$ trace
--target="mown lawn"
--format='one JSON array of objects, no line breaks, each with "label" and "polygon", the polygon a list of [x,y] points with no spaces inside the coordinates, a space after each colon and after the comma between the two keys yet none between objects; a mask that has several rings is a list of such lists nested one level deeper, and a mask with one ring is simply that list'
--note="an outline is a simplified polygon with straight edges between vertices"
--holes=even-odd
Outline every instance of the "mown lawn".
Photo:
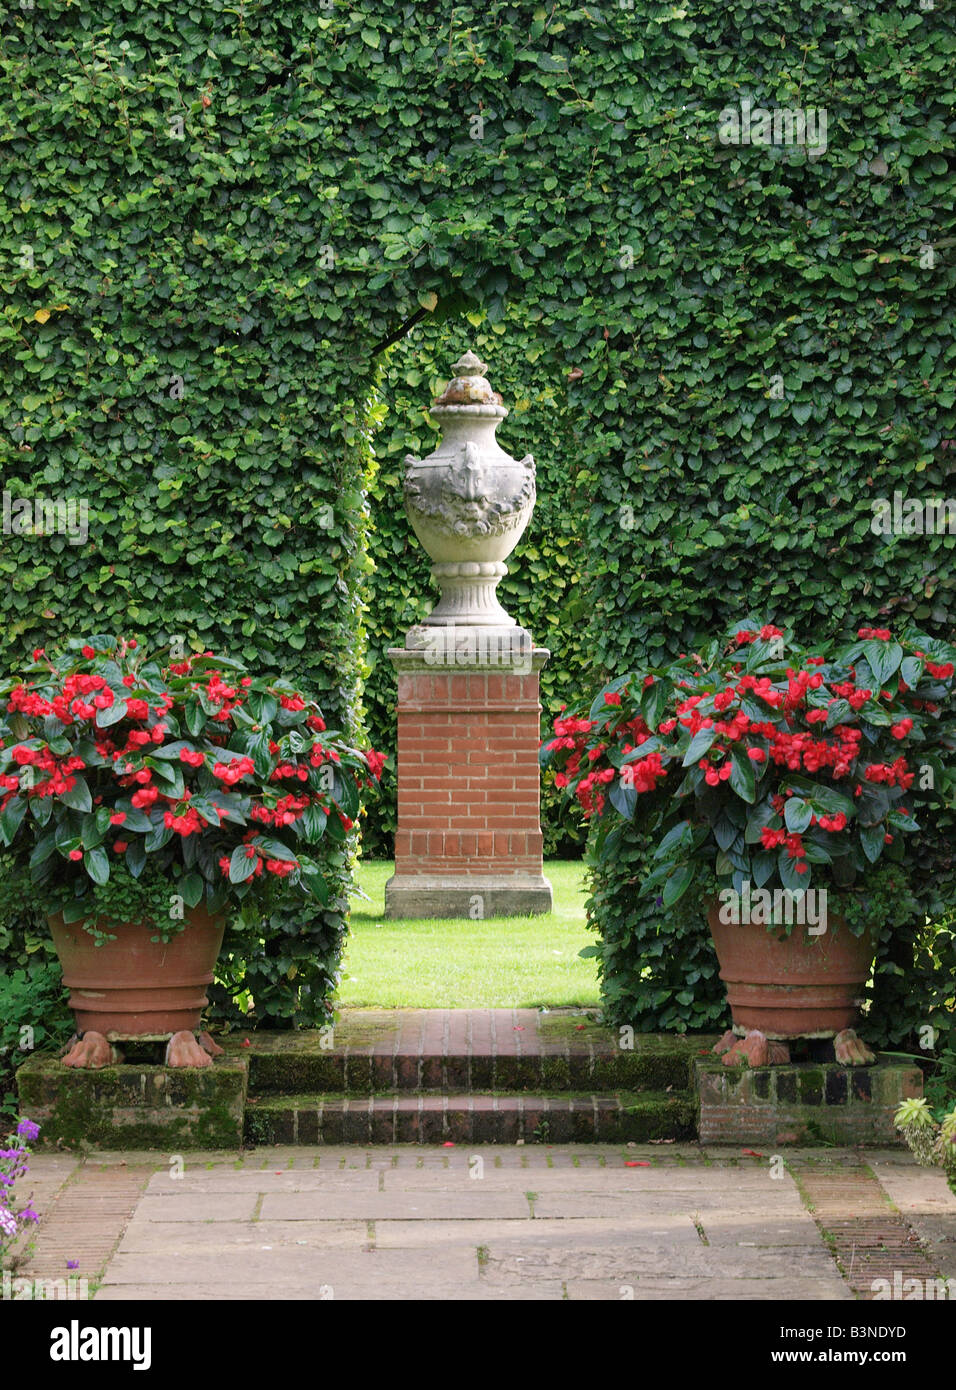
[{"label": "mown lawn", "polygon": [[553,886],[554,908],[548,915],[477,920],[466,919],[389,921],[384,918],[384,885],[394,870],[391,862],[369,861],[359,863],[356,882],[371,901],[352,898],[351,927],[337,1002],[342,1007],[404,1007],[408,1008],[523,1007],[596,1004],[600,1000],[594,959],[581,960],[577,953],[596,939],[585,927],[584,867],[580,862],[555,861],[545,865],[545,874]]}]

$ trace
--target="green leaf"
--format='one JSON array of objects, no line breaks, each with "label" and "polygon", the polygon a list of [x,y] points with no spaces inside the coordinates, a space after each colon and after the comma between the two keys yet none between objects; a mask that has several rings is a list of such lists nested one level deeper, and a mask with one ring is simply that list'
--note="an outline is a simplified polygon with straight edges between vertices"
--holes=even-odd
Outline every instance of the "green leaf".
[{"label": "green leaf", "polygon": [[261,837],[254,842],[256,847],[264,858],[279,860],[286,862],[298,862],[298,853],[276,838],[272,837]]},{"label": "green leaf", "polygon": [[766,800],[756,806],[752,813],[748,816],[745,833],[745,842],[751,844],[760,843],[762,830],[768,827],[779,828],[779,818],[770,801]]},{"label": "green leaf", "polygon": [[678,866],[664,884],[662,891],[662,896],[664,907],[672,907],[688,889],[695,876],[695,864],[689,863]]},{"label": "green leaf", "polygon": [[734,746],[731,750],[731,772],[728,780],[731,787],[746,803],[753,803],[756,798],[756,778],[754,765],[747,755],[745,751],[738,746]]},{"label": "green leaf", "polygon": [[679,851],[689,846],[692,838],[692,828],[689,821],[684,820],[675,825],[664,836],[656,848],[653,856],[655,860],[671,857],[675,851]]},{"label": "green leaf", "polygon": [[31,871],[40,867],[56,850],[55,834],[50,831],[37,839],[30,856],[29,865]]},{"label": "green leaf", "polygon": [[247,846],[242,845],[235,848],[230,859],[229,880],[233,883],[240,883],[252,877],[255,872],[256,856],[247,857]]},{"label": "green leaf", "polygon": [[197,907],[202,900],[205,888],[205,882],[201,875],[195,872],[191,872],[180,878],[178,884],[178,890],[186,905],[191,908]]},{"label": "green leaf", "polygon": [[188,731],[195,737],[201,736],[206,726],[208,716],[202,704],[198,698],[192,698],[185,704],[185,720]]},{"label": "green leaf", "polygon": [[893,675],[899,670],[903,655],[903,650],[899,643],[876,640],[869,640],[864,643],[864,654],[878,685],[884,687]]},{"label": "green leaf", "polygon": [[692,738],[683,758],[682,766],[687,767],[699,761],[704,754],[709,751],[717,736],[716,727],[701,728]]},{"label": "green leaf", "polygon": [[848,718],[852,713],[852,708],[847,700],[843,698],[836,698],[829,707],[824,729],[829,730],[846,722]]},{"label": "green leaf", "polygon": [[83,812],[88,812],[92,810],[93,803],[89,788],[85,780],[81,777],[77,777],[74,785],[67,791],[59,795],[58,800],[68,807]]},{"label": "green leaf", "polygon": [[798,859],[791,859],[785,849],[781,848],[778,853],[777,866],[780,879],[783,887],[797,892],[802,892],[809,888],[812,877],[812,871],[808,867],[804,873],[798,872],[797,865],[805,862]]},{"label": "green leaf", "polygon": [[608,796],[611,806],[626,820],[632,819],[637,804],[638,794],[634,786],[626,784],[617,776],[610,785]]},{"label": "green leaf", "polygon": [[138,837],[128,842],[125,854],[125,862],[133,878],[139,878],[145,868],[147,860],[145,841]]},{"label": "green leaf", "polygon": [[770,850],[761,850],[753,856],[751,865],[752,881],[757,888],[761,887],[771,878],[777,865],[777,852]]},{"label": "green leaf", "polygon": [[314,804],[308,806],[301,817],[296,823],[296,827],[304,839],[309,843],[314,843],[319,841],[324,832],[327,820],[327,814],[318,806]]},{"label": "green leaf", "polygon": [[95,722],[98,727],[103,728],[109,727],[121,721],[128,714],[128,707],[125,700],[117,700],[109,708],[97,710]]},{"label": "green leaf", "polygon": [[882,822],[871,826],[861,825],[859,829],[860,839],[864,854],[870,863],[875,863],[880,857],[885,847],[885,839],[886,831],[885,826]]},{"label": "green leaf", "polygon": [[787,830],[791,833],[801,834],[809,828],[814,812],[811,804],[806,800],[796,797],[791,797],[786,801],[784,809],[784,817]]},{"label": "green leaf", "polygon": [[106,851],[101,847],[96,847],[84,853],[83,864],[89,877],[98,885],[104,885],[110,878],[110,868]]},{"label": "green leaf", "polygon": [[27,799],[16,794],[0,814],[0,836],[4,845],[11,845],[15,835],[27,812],[28,804]]},{"label": "green leaf", "polygon": [[857,808],[854,800],[833,787],[814,782],[802,776],[794,775],[787,778],[787,783],[796,795],[810,802],[815,814],[835,814],[841,811],[849,817],[853,817],[856,813]]},{"label": "green leaf", "polygon": [[152,747],[152,758],[180,762],[179,754],[184,750],[193,751],[195,746],[191,741],[180,739],[167,744]]}]

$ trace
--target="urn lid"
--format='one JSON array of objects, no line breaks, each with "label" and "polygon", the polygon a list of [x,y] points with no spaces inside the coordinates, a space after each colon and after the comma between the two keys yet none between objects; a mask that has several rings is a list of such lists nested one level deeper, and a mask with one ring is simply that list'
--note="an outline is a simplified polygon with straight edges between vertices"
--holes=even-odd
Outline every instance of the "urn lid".
[{"label": "urn lid", "polygon": [[474,353],[469,350],[452,366],[453,376],[441,396],[434,401],[433,413],[440,414],[450,411],[457,413],[463,409],[485,414],[491,408],[496,415],[505,416],[508,412],[503,408],[501,395],[494,390],[484,375],[488,368]]}]

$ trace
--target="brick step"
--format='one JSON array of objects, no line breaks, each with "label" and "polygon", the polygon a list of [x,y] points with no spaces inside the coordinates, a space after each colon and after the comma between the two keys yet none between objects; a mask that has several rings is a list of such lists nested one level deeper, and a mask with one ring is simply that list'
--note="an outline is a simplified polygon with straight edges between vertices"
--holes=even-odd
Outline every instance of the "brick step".
[{"label": "brick step", "polygon": [[388,1091],[414,1092],[432,1090],[463,1094],[475,1091],[621,1091],[632,1092],[686,1090],[693,1084],[693,1065],[698,1052],[677,1039],[673,1048],[640,1048],[630,1051],[592,1048],[578,1052],[539,1051],[522,1055],[481,1050],[426,1054],[413,1051],[375,1051],[368,1047],[324,1051],[301,1045],[296,1049],[261,1051],[254,1045],[248,1053],[250,1091],[258,1096],[338,1092],[356,1096]]},{"label": "brick step", "polygon": [[411,1143],[512,1144],[521,1139],[526,1143],[609,1142],[695,1139],[697,1130],[697,1099],[690,1091],[595,1094],[580,1091],[557,1094],[474,1093],[466,1094],[397,1091],[358,1097],[338,1093],[250,1096],[245,1111],[245,1141],[249,1144],[378,1144]]}]

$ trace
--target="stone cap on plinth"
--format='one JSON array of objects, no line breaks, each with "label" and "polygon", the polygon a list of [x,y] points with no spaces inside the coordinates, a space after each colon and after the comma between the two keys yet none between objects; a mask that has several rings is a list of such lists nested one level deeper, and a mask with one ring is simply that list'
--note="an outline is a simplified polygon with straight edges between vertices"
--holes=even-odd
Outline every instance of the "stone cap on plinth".
[{"label": "stone cap on plinth", "polygon": [[431,674],[477,672],[489,674],[528,674],[541,670],[550,658],[551,650],[534,645],[530,636],[524,629],[508,629],[498,635],[477,628],[477,637],[462,641],[462,632],[444,628],[428,628],[428,644],[414,647],[388,648],[386,654],[399,674]]},{"label": "stone cap on plinth", "polygon": [[386,917],[393,919],[446,918],[473,918],[478,903],[481,917],[524,916],[551,912],[553,904],[551,883],[540,874],[492,874],[471,876],[396,874],[386,884]]}]

